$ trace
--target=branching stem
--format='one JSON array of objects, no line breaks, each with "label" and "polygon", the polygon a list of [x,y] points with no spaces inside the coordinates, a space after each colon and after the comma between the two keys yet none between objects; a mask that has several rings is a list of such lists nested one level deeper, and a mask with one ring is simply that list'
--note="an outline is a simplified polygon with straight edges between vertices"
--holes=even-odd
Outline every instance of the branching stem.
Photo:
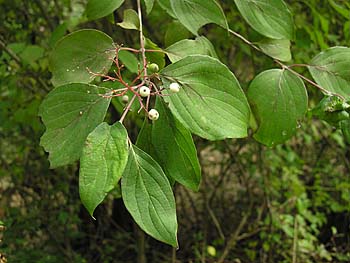
[{"label": "branching stem", "polygon": [[[295,71],[290,68],[293,67],[307,67],[310,65],[304,64],[295,64],[288,66],[284,64],[280,61],[274,58],[274,62],[281,66],[283,70],[284,69],[287,70],[293,74],[301,78],[308,83],[322,91],[324,94],[337,96],[342,99],[344,100],[345,99],[342,95],[335,93],[329,91],[324,88],[308,78]],[[238,33],[230,29],[228,31],[233,35],[240,39],[245,43],[252,47],[254,49],[268,56],[265,52],[264,52],[257,46],[244,37]]]}]

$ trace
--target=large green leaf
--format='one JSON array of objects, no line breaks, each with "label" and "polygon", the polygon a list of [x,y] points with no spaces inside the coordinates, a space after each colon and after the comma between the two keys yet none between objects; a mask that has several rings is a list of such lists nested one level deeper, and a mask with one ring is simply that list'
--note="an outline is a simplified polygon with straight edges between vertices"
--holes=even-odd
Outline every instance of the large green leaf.
[{"label": "large green leaf", "polygon": [[118,122],[112,126],[111,126],[104,122],[95,128],[87,137],[80,161],[79,188],[80,197],[84,205],[92,216],[95,209],[104,199],[109,191],[116,187],[117,184],[122,175],[127,162],[128,152],[127,132],[124,126]]},{"label": "large green leaf", "polygon": [[88,29],[84,29],[71,33],[60,40],[56,45],[50,57],[50,69],[53,75],[52,82],[54,86],[58,86],[70,83],[90,83],[94,78],[88,71],[87,68],[92,72],[97,73],[110,68],[115,52],[112,39],[104,33],[96,30]]},{"label": "large green leaf", "polygon": [[194,40],[189,39],[185,39],[175,43],[167,48],[165,51],[166,51],[169,58],[172,63],[173,63],[187,56],[192,55],[208,55],[215,58],[218,58],[214,48],[210,41],[206,38],[202,36],[201,36],[199,37],[198,37]]},{"label": "large green leaf", "polygon": [[333,47],[322,52],[315,57],[311,62],[309,67],[308,67],[311,74],[317,83],[325,89],[333,93],[340,94],[346,98],[350,98],[350,48],[344,47]]},{"label": "large green leaf", "polygon": [[93,85],[79,83],[77,84],[69,84],[58,87],[51,91],[42,103],[39,110],[39,115],[46,127],[46,131],[41,138],[41,144],[49,154],[50,163],[52,168],[72,163],[80,158],[83,147],[87,136],[98,125],[103,122],[110,100],[99,95],[106,90]]},{"label": "large green leaf", "polygon": [[233,74],[226,66],[216,59],[206,56],[197,55],[193,56],[189,56],[175,63],[168,66],[161,71],[164,86],[167,87],[170,82],[177,81],[182,85],[179,93],[173,94],[164,97],[165,101],[169,103],[169,107],[177,119],[188,129],[192,132],[204,138],[212,140],[217,140],[227,138],[239,138],[247,136],[247,129],[249,118],[249,106],[245,96],[237,80]]},{"label": "large green leaf", "polygon": [[201,172],[196,150],[191,134],[179,121],[175,119],[171,112],[162,100],[157,99],[155,107],[158,111],[160,115],[159,119],[153,124],[152,135],[152,144],[154,148],[156,159],[161,165],[167,175],[185,186],[194,190],[198,190],[199,185],[201,178]]},{"label": "large green leaf", "polygon": [[89,0],[86,9],[86,13],[89,20],[93,20],[104,17],[112,13],[123,4],[124,0]]},{"label": "large green leaf", "polygon": [[275,39],[290,39],[290,40],[294,38],[294,28],[292,16],[287,6],[283,0],[234,0],[241,14],[251,27],[261,34],[267,37]]},{"label": "large green leaf", "polygon": [[273,58],[277,59],[281,61],[290,61],[292,57],[291,55],[290,46],[290,41],[285,39],[265,39],[257,43],[261,50],[266,54]]},{"label": "large green leaf", "polygon": [[122,179],[122,196],[126,207],[138,225],[147,233],[156,239],[169,244],[175,247],[177,246],[177,225],[175,201],[169,181],[159,165],[152,157],[135,146],[130,147],[128,161]]},{"label": "large green leaf", "polygon": [[[177,19],[190,31],[195,35],[198,35],[197,31],[204,25],[210,23],[214,23],[219,25],[227,29],[227,23],[225,15],[222,9],[218,3],[214,0],[205,0],[207,1],[199,0],[177,0],[175,1],[170,1],[172,11]],[[164,3],[164,7],[165,5],[168,10],[168,3]],[[163,2],[168,2],[167,0]]]},{"label": "large green leaf", "polygon": [[254,136],[256,140],[266,145],[271,146],[282,143],[294,135],[297,125],[297,121],[304,116],[307,109],[307,101],[308,103],[307,93],[303,82],[300,78],[285,70],[273,69],[261,73],[253,80],[248,89],[248,98],[251,104],[254,114],[258,121],[259,126]]}]

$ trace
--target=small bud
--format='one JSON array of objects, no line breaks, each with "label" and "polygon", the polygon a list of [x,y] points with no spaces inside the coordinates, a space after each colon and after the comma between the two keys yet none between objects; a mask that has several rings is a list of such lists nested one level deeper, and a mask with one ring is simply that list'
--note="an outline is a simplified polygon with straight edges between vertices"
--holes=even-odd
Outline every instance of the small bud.
[{"label": "small bud", "polygon": [[155,73],[159,71],[159,66],[155,63],[150,63],[152,64],[149,64],[148,63],[147,68],[150,72]]},{"label": "small bud", "polygon": [[142,97],[146,97],[149,96],[150,92],[150,89],[148,87],[144,86],[140,87],[140,89],[139,93]]},{"label": "small bud", "polygon": [[129,98],[128,95],[124,95],[122,98],[122,102],[125,104],[126,104],[129,102]]},{"label": "small bud", "polygon": [[148,114],[149,119],[154,121],[158,119],[159,118],[159,114],[157,110],[155,109],[151,109]]},{"label": "small bud", "polygon": [[180,89],[180,85],[176,82],[174,82],[170,84],[169,88],[172,93],[178,93]]}]

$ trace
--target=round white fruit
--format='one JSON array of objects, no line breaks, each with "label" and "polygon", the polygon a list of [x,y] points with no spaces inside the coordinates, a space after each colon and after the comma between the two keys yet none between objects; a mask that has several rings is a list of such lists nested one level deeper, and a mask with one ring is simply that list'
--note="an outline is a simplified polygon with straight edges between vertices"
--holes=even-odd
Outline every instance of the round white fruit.
[{"label": "round white fruit", "polygon": [[169,88],[172,93],[176,93],[180,91],[180,85],[176,82],[174,82],[170,84]]},{"label": "round white fruit", "polygon": [[129,102],[129,98],[128,95],[124,95],[122,98],[122,102],[125,104]]},{"label": "round white fruit", "polygon": [[139,93],[142,97],[146,97],[150,95],[150,90],[149,88],[145,86],[141,86],[139,92]]},{"label": "round white fruit", "polygon": [[149,119],[154,121],[158,119],[159,118],[159,114],[157,110],[155,109],[151,109],[148,114]]}]

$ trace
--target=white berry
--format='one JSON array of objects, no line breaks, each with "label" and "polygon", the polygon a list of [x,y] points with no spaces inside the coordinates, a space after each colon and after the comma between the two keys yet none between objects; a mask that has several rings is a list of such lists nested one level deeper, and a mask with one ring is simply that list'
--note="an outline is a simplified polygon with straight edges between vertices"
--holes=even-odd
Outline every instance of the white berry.
[{"label": "white berry", "polygon": [[141,87],[140,88],[139,94],[143,97],[146,97],[150,95],[150,89],[147,87],[146,86],[143,86]]},{"label": "white berry", "polygon": [[122,98],[122,102],[125,104],[129,102],[129,98],[128,95],[124,95]]},{"label": "white berry", "polygon": [[180,85],[176,82],[174,82],[170,84],[169,88],[172,93],[176,93],[179,92],[180,88]]},{"label": "white berry", "polygon": [[159,114],[157,110],[155,109],[151,109],[148,114],[149,119],[154,121],[158,119],[159,118]]}]

